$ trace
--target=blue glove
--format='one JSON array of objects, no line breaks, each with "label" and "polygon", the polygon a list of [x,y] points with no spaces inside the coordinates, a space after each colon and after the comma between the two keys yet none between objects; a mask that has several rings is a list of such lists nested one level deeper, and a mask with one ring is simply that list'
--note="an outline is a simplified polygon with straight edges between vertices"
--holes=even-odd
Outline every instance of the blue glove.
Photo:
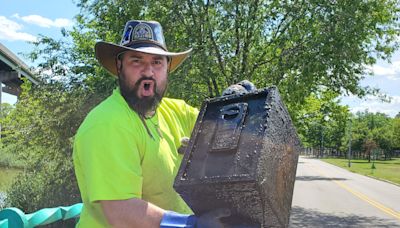
[{"label": "blue glove", "polygon": [[225,208],[221,208],[203,214],[197,218],[195,215],[181,214],[172,211],[168,211],[164,213],[163,217],[160,224],[160,228],[222,228],[226,226],[222,223],[220,219],[226,217],[230,216],[231,214],[230,210]]},{"label": "blue glove", "polygon": [[256,86],[255,88],[254,84],[247,80],[244,80],[240,82],[239,83],[232,85],[227,88],[222,92],[222,96],[225,96],[235,94],[244,94],[255,91],[256,90]]},{"label": "blue glove", "polygon": [[197,221],[197,217],[193,215],[185,214],[181,214],[171,211],[166,211],[163,216],[160,224],[160,228],[176,228],[180,227],[185,228],[195,228],[196,226]]}]

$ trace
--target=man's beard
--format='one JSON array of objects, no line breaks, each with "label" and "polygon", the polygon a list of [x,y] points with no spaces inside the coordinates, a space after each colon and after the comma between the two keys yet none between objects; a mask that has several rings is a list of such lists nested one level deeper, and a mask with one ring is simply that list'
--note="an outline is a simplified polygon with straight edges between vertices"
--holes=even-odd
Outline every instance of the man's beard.
[{"label": "man's beard", "polygon": [[[167,86],[159,90],[157,86],[157,82],[152,78],[148,77],[143,77],[138,80],[131,89],[126,81],[126,76],[122,71],[118,78],[121,94],[132,110],[136,111],[140,115],[144,117],[150,113],[156,110],[164,95]],[[144,97],[140,98],[137,96],[140,85],[143,80],[151,80],[154,82],[154,86],[153,91],[154,91],[154,95],[150,97]]]}]

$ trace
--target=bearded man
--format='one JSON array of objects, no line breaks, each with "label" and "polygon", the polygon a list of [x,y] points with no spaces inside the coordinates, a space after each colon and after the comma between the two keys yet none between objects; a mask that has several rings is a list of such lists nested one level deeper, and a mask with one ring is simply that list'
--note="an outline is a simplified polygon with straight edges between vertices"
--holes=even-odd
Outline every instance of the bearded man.
[{"label": "bearded man", "polygon": [[168,73],[174,71],[187,57],[192,50],[177,53],[169,52],[166,47],[161,25],[157,22],[133,20],[126,23],[120,45],[101,41],[95,44],[96,59],[113,75],[118,78],[119,86],[110,96],[91,111],[81,125],[75,137],[73,155],[75,171],[84,207],[77,227],[195,227],[223,227],[220,218],[229,216],[229,210],[221,209],[203,215],[195,216],[187,205],[173,188],[173,182],[183,157],[178,151],[181,146],[181,139],[190,136],[199,111],[180,100],[163,97],[168,85]]}]

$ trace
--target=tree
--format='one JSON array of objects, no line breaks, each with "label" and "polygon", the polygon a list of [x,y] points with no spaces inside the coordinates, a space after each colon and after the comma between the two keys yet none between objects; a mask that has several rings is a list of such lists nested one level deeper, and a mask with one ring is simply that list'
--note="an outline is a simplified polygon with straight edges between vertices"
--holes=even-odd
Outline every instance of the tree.
[{"label": "tree", "polygon": [[352,149],[358,151],[364,151],[369,159],[371,150],[367,150],[368,148],[372,148],[371,145],[375,145],[377,149],[378,148],[383,149],[386,158],[390,158],[392,149],[395,144],[394,133],[394,126],[393,119],[382,113],[371,113],[367,111],[363,112],[358,112],[353,122],[353,127],[352,131],[353,139]]},{"label": "tree", "polygon": [[397,149],[400,149],[400,117],[397,117],[393,119],[393,147]]},{"label": "tree", "polygon": [[13,105],[12,105],[8,103],[2,103],[0,104],[1,106],[1,114],[0,114],[2,118],[5,118],[13,109],[14,108]]},{"label": "tree", "polygon": [[[0,106],[0,139],[4,136],[3,133],[4,132],[3,125],[3,119],[7,117],[12,111],[14,108],[11,104],[5,103],[1,103]],[[1,147],[1,143],[0,141],[0,145]]]},{"label": "tree", "polygon": [[[183,98],[197,104],[207,97],[218,96],[223,88],[242,79],[252,80],[260,87],[273,84],[277,85],[291,110],[300,104],[312,93],[327,88],[338,93],[342,92],[351,93],[361,96],[372,91],[368,88],[363,88],[357,83],[365,76],[365,66],[375,63],[377,58],[388,59],[395,49],[399,25],[396,19],[399,15],[399,6],[396,0],[340,1],[266,1],[258,0],[244,1],[161,1],[127,1],[116,0],[112,1],[98,0],[94,1],[82,0],[78,4],[82,11],[77,17],[78,24],[72,34],[75,42],[78,59],[84,63],[97,66],[94,60],[92,48],[95,39],[119,42],[123,23],[132,18],[158,20],[163,24],[169,48],[173,50],[183,50],[189,47],[194,49],[192,57],[179,71],[171,76],[170,95]],[[92,77],[103,72],[94,67],[96,73]]]},{"label": "tree", "polygon": [[304,106],[293,115],[293,119],[297,128],[299,134],[305,147],[317,147],[332,148],[339,152],[344,147],[343,143],[346,141],[344,139],[346,131],[346,125],[350,114],[348,110],[348,107],[340,105],[340,101],[337,97],[337,94],[329,91],[326,91],[321,94],[317,95],[314,94],[306,98]]},{"label": "tree", "polygon": [[378,148],[377,144],[376,143],[373,139],[369,138],[367,138],[364,142],[363,147],[366,153],[368,158],[368,162],[371,162],[371,152],[377,148]]}]

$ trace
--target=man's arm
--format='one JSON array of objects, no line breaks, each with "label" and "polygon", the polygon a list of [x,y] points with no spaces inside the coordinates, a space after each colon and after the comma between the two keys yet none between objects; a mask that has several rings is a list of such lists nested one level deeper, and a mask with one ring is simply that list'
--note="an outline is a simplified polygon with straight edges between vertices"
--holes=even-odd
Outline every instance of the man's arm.
[{"label": "man's arm", "polygon": [[155,228],[159,228],[161,220],[165,211],[155,205],[138,198],[134,198],[126,200],[108,200],[100,201],[104,214],[109,224],[113,227],[119,228],[132,227]]}]

